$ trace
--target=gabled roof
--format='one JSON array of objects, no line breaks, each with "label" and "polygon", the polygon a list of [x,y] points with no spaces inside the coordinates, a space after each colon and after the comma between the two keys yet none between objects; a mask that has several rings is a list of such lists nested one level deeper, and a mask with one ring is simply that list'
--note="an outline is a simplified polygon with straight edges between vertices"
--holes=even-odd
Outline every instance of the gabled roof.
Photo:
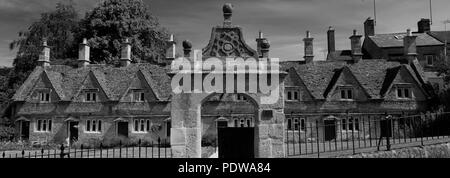
[{"label": "gabled roof", "polygon": [[450,44],[450,31],[430,31],[432,32],[428,32],[428,34],[434,37],[440,41],[444,43],[445,43],[446,40],[448,44],[449,42]]},{"label": "gabled roof", "polygon": [[46,72],[53,86],[55,86],[55,90],[63,96],[63,100],[71,101],[73,96],[77,93],[86,77],[91,72],[109,99],[115,101],[119,100],[129,86],[130,78],[131,80],[140,69],[147,81],[151,81],[149,83],[159,100],[164,101],[168,99],[172,92],[170,82],[170,78],[167,74],[169,69],[152,64],[144,63],[139,64],[132,64],[127,67],[116,67],[109,65],[90,65],[86,67],[78,68],[74,68],[69,66],[59,65],[52,65],[44,68],[39,66],[33,71],[21,87],[18,89],[13,98],[16,101],[24,101],[31,91],[33,86],[39,78],[42,72]]},{"label": "gabled roof", "polygon": [[346,74],[358,84],[358,88],[359,86],[363,91],[365,95],[369,98],[371,97],[360,83],[353,73],[350,70],[348,66],[344,66],[344,67],[334,70],[336,71],[333,77],[324,93],[324,98],[327,98],[332,91],[338,86],[336,85],[340,78],[341,79]]},{"label": "gabled roof", "polygon": [[[388,34],[376,34],[373,36],[368,36],[377,46],[382,48],[397,47],[403,47],[403,37],[407,34],[405,33],[390,33]],[[426,33],[413,33],[414,36],[417,36],[416,41],[416,45],[419,46],[426,46],[443,45],[443,43]]]},{"label": "gabled roof", "polygon": [[[345,68],[355,77],[360,86],[361,86],[371,99],[381,99],[384,97],[381,95],[384,84],[385,85],[396,76],[392,74],[392,70],[402,65],[401,63],[387,61],[383,59],[375,59],[371,60],[360,60],[359,62],[351,64],[343,62],[333,61],[314,61],[310,63],[304,64],[297,62],[283,62],[281,70],[287,70],[293,68],[305,84],[307,88],[316,99],[325,99],[326,94],[330,89],[330,83],[332,87],[334,82],[337,80],[341,74],[339,73]],[[412,76],[418,81],[418,78],[410,65],[403,65]],[[421,84],[419,87],[423,87]]]},{"label": "gabled roof", "polygon": [[352,60],[351,51],[352,50],[336,50],[336,51],[328,53],[327,57],[327,61],[345,61]]},{"label": "gabled roof", "polygon": [[91,82],[93,82],[98,85],[99,85],[99,87],[98,89],[104,92],[108,100],[111,99],[111,93],[105,83],[104,78],[105,78],[104,75],[98,73],[98,71],[94,71],[96,70],[92,71],[88,71],[88,72],[85,76],[84,80],[83,81],[76,91],[76,92],[73,96],[72,94],[72,99],[74,99],[74,97],[77,97],[83,89],[88,89],[85,87],[86,83],[90,80],[94,80]]},{"label": "gabled roof", "polygon": [[385,82],[383,83],[383,87],[381,91],[381,96],[384,97],[390,90],[394,84],[395,77],[396,78],[397,78],[401,71],[406,71],[406,73],[410,75],[415,83],[420,89],[423,93],[423,94],[427,96],[428,94],[422,86],[420,82],[413,72],[410,70],[408,65],[402,65],[395,68],[388,70],[388,74],[386,76]]}]

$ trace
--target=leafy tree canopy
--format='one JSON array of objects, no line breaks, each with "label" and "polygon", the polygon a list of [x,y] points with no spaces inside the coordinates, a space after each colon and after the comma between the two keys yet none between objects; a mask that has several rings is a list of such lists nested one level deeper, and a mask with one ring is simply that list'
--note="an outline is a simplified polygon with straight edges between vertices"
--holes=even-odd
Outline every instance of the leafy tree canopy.
[{"label": "leafy tree canopy", "polygon": [[130,40],[132,47],[132,60],[136,62],[147,62],[156,63],[164,57],[164,53],[168,36],[167,30],[160,26],[156,17],[152,16],[147,6],[140,0],[105,0],[97,7],[87,13],[86,18],[82,20],[82,37],[87,38],[91,47],[91,61],[98,63],[115,63],[120,57],[121,44],[126,37]]}]

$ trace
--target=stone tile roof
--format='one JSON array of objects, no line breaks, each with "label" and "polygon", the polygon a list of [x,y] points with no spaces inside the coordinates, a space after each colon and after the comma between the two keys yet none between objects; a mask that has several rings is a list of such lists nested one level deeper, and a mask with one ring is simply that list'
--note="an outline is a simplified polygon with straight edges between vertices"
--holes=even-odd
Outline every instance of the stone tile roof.
[{"label": "stone tile roof", "polygon": [[333,52],[332,52],[327,55],[327,61],[345,61],[352,60],[351,51],[352,50],[337,50]]},{"label": "stone tile roof", "polygon": [[436,38],[440,41],[444,43],[446,40],[448,44],[449,42],[450,44],[450,31],[432,31],[428,33],[430,35]]},{"label": "stone tile roof", "polygon": [[416,74],[412,68],[415,64],[411,65],[401,64],[397,62],[391,62],[381,59],[374,59],[372,60],[362,60],[357,63],[352,64],[350,63],[335,61],[314,61],[310,63],[304,64],[296,62],[283,62],[281,70],[287,70],[291,68],[295,69],[299,76],[304,82],[307,88],[316,99],[325,99],[326,90],[332,82],[344,68],[348,68],[351,73],[355,77],[357,81],[369,96],[371,99],[383,99],[383,87],[391,84],[396,75],[395,69],[402,66],[408,69],[408,70],[421,85],[421,81],[417,78]]},{"label": "stone tile roof", "polygon": [[141,71],[149,84],[160,101],[165,101],[169,99],[171,94],[170,78],[167,74],[170,68],[165,68],[151,64],[141,63],[143,64],[132,64],[127,67],[116,67],[108,65],[89,65],[88,67],[78,68],[62,65],[53,65],[44,69],[43,67],[36,67],[35,69],[21,87],[17,91],[13,98],[16,101],[24,101],[29,95],[35,83],[43,73],[47,74],[56,92],[62,100],[71,101],[82,87],[83,82],[91,72],[109,99],[114,101],[119,100],[126,91],[129,86],[138,72]]},{"label": "stone tile roof", "polygon": [[[387,34],[377,34],[373,36],[369,36],[370,39],[378,46],[382,48],[395,47],[403,47],[403,37],[407,34],[405,33],[391,33]],[[417,36],[416,40],[417,46],[428,46],[439,45],[443,45],[443,43],[426,33],[413,33],[413,35]]]}]

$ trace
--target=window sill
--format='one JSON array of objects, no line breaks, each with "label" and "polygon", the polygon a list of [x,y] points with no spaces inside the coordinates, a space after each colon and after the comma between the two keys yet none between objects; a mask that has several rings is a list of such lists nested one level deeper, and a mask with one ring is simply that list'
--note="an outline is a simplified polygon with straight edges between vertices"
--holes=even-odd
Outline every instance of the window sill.
[{"label": "window sill", "polygon": [[150,132],[146,131],[134,131],[131,133],[136,134],[146,134]]},{"label": "window sill", "polygon": [[50,131],[33,131],[36,133],[53,133]]},{"label": "window sill", "polygon": [[349,132],[353,132],[356,133],[360,131],[358,130],[353,131],[349,130],[342,130],[341,132],[345,133]]},{"label": "window sill", "polygon": [[90,131],[86,131],[83,133],[92,134],[101,134],[103,132],[96,132]]}]

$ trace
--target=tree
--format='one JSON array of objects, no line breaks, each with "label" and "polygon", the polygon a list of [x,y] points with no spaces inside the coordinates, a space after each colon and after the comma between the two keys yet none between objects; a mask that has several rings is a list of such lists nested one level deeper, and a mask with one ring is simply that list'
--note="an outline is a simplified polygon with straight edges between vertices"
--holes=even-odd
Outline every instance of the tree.
[{"label": "tree", "polygon": [[94,8],[93,11],[87,13],[86,17],[82,22],[82,32],[80,38],[87,38],[91,48],[91,61],[97,63],[107,63],[114,64],[120,57],[121,44],[126,37],[130,40],[132,47],[132,60],[136,62],[146,62],[155,63],[164,56],[166,47],[166,41],[168,37],[167,30],[159,25],[157,18],[151,15],[148,7],[140,0],[104,0],[99,6]]},{"label": "tree", "polygon": [[77,42],[75,36],[79,29],[79,18],[73,2],[70,0],[65,2],[67,3],[58,2],[55,10],[41,15],[41,19],[30,26],[27,31],[19,32],[19,38],[10,44],[10,49],[18,49],[17,55],[13,62],[14,67],[16,72],[21,72],[28,73],[35,68],[40,51],[41,53],[43,39],[46,39],[51,48],[50,58],[52,61],[68,59],[77,57]]}]

